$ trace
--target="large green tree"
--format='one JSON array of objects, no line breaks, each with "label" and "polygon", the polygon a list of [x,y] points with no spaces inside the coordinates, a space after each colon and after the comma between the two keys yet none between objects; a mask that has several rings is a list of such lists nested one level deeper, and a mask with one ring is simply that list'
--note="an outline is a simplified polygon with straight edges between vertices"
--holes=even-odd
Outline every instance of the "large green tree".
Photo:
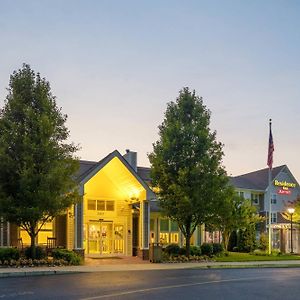
[{"label": "large green tree", "polygon": [[227,187],[228,181],[225,170],[222,165],[222,144],[216,140],[216,132],[210,130],[210,112],[203,103],[202,98],[196,95],[195,91],[191,91],[186,87],[181,90],[176,101],[168,104],[163,123],[159,127],[159,140],[153,144],[153,152],[149,154],[149,158],[151,165],[153,184],[158,187],[158,195],[161,207],[166,216],[177,222],[186,240],[186,246],[187,256],[190,252],[190,239],[198,224],[205,224],[215,214],[218,208],[218,203],[222,198]]},{"label": "large green tree", "polygon": [[37,73],[32,70],[29,65],[24,64],[22,68],[11,75],[9,84],[8,93],[4,106],[0,113],[0,214],[8,221],[16,224],[28,232],[31,239],[32,252],[35,256],[35,244],[37,235],[44,223],[50,221],[56,216],[60,214],[77,201],[78,197],[74,175],[80,165],[74,155],[78,147],[72,143],[68,143],[69,132],[65,124],[67,117],[56,104],[56,100],[51,92],[49,83]]},{"label": "large green tree", "polygon": [[251,200],[246,199],[236,194],[233,187],[228,186],[223,198],[218,202],[218,210],[213,217],[209,221],[209,225],[215,230],[219,230],[222,235],[222,241],[225,249],[228,249],[229,238],[233,231],[251,231],[250,229],[254,228],[254,234],[255,232],[255,225],[258,223],[263,221],[263,218],[259,216],[255,207],[251,204]]}]

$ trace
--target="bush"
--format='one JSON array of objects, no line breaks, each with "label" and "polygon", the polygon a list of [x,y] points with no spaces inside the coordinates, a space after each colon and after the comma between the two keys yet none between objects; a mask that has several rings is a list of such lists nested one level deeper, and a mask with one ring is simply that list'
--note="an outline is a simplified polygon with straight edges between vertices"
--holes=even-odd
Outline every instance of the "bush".
[{"label": "bush", "polygon": [[3,261],[14,260],[18,260],[20,256],[20,253],[18,249],[14,248],[0,248],[0,261],[5,262]]},{"label": "bush", "polygon": [[238,248],[240,252],[249,252],[253,251],[256,247],[255,228],[256,227],[251,226],[250,227],[244,230],[239,230],[238,235]]},{"label": "bush", "polygon": [[164,250],[167,254],[171,255],[176,256],[179,254],[180,248],[178,244],[171,244],[167,246]]},{"label": "bush", "polygon": [[195,256],[199,256],[201,255],[201,251],[200,247],[195,246],[191,246],[190,249],[190,255]]},{"label": "bush", "polygon": [[[37,246],[35,248],[35,259],[40,260],[40,259],[44,259],[46,257],[46,253],[45,249],[41,248],[43,247]],[[29,247],[25,248],[25,257],[28,258],[33,258],[32,247]]]},{"label": "bush", "polygon": [[268,239],[268,238],[266,234],[262,233],[261,235],[260,233],[259,244],[259,249],[264,250],[264,251],[268,249],[268,244],[269,246]]},{"label": "bush", "polygon": [[271,254],[273,256],[280,256],[282,254],[280,250],[281,249],[272,249]]},{"label": "bush", "polygon": [[226,250],[231,251],[235,251],[233,250],[236,246],[237,248],[237,233],[238,232],[235,231],[231,232],[229,239],[228,246]]},{"label": "bush", "polygon": [[201,246],[201,251],[202,255],[212,256],[213,254],[213,245],[210,243],[203,243]]},{"label": "bush", "polygon": [[212,244],[213,248],[213,255],[217,255],[223,252],[224,250],[224,248],[222,244],[218,243],[214,243]]},{"label": "bush", "polygon": [[266,251],[259,249],[255,249],[253,252],[254,255],[261,256],[267,256],[268,254],[267,255]]},{"label": "bush", "polygon": [[80,256],[74,252],[66,249],[53,249],[52,251],[52,255],[54,259],[62,259],[66,261],[71,265],[79,265],[82,263],[82,259],[81,256]]},{"label": "bush", "polygon": [[181,255],[185,255],[186,253],[186,247],[184,247],[186,246],[182,247],[179,249],[179,253],[177,254]]}]

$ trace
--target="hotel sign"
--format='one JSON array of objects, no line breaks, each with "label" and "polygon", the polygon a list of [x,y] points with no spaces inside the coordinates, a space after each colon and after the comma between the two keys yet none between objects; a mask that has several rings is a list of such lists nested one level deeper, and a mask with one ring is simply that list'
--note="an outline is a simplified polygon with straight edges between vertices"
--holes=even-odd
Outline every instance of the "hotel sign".
[{"label": "hotel sign", "polygon": [[285,181],[281,181],[275,180],[274,183],[275,186],[281,187],[277,192],[278,194],[285,195],[289,195],[291,194],[291,190],[290,192],[289,188],[295,188],[297,184]]}]

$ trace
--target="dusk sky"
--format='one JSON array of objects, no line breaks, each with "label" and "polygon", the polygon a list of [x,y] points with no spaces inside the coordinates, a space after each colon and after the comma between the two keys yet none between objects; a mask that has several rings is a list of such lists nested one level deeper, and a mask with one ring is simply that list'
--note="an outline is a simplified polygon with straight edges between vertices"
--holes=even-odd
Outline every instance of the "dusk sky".
[{"label": "dusk sky", "polygon": [[236,175],[267,167],[268,129],[268,119],[273,118],[274,156],[274,167],[286,163],[299,182],[300,178],[299,150],[300,98],[300,1],[281,0],[231,1],[93,1],[49,1],[35,0],[20,1],[0,0],[0,106],[3,106],[11,73],[26,63],[48,80],[59,105],[68,116],[68,127],[71,133],[71,140],[82,146],[78,154],[82,159],[99,160],[117,148],[123,155],[127,148],[138,152],[138,163],[142,166],[150,166],[146,154],[152,151],[152,143],[158,139],[158,125],[162,123],[167,103],[175,100],[180,89],[186,86],[194,89],[211,111],[211,129],[217,131],[217,137],[224,145],[224,163],[229,175]]}]

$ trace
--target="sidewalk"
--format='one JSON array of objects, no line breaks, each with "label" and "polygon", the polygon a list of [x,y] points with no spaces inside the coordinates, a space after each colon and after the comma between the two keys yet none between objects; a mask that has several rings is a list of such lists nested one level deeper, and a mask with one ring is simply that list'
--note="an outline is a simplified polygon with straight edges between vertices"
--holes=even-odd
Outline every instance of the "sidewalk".
[{"label": "sidewalk", "polygon": [[0,278],[7,277],[22,277],[42,275],[67,274],[78,273],[84,273],[118,271],[131,271],[154,270],[167,270],[184,269],[199,268],[203,269],[218,268],[240,268],[263,267],[300,267],[300,260],[290,261],[268,261],[246,262],[201,262],[179,263],[151,263],[148,261],[142,261],[141,259],[133,257],[126,257],[128,258],[114,259],[108,259],[96,260],[86,259],[85,265],[79,266],[53,267],[43,267],[21,268],[0,268]]}]

